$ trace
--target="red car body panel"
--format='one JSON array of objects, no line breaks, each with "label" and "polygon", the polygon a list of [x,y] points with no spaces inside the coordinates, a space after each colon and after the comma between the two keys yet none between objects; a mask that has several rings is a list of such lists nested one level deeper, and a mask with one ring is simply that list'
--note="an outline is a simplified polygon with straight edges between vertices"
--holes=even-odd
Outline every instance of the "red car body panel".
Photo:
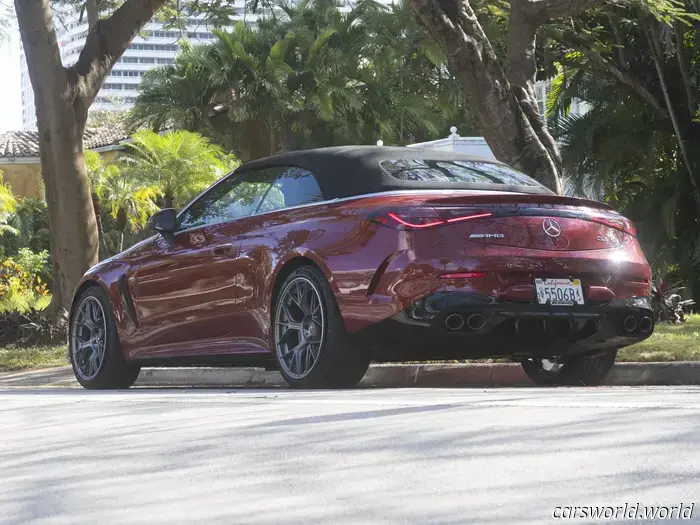
[{"label": "red car body panel", "polygon": [[[649,296],[651,281],[650,268],[634,236],[585,219],[556,216],[573,208],[605,213],[610,209],[601,204],[563,197],[462,191],[448,192],[417,191],[363,196],[277,211],[177,233],[169,240],[159,234],[92,268],[83,278],[76,297],[85,286],[98,284],[106,290],[113,305],[120,342],[127,359],[142,359],[228,355],[269,355],[273,347],[270,326],[274,291],[284,271],[300,261],[308,259],[321,269],[331,286],[348,333],[353,334],[388,319],[433,293],[450,292],[485,295],[506,303],[526,303],[535,301],[534,277],[576,277],[582,280],[586,303],[605,304],[617,299]],[[417,206],[473,206],[477,208],[506,210],[520,206],[542,206],[542,215],[488,217],[422,230],[391,229],[368,219],[377,210]],[[562,235],[554,239],[541,231],[543,220],[553,214],[562,227]],[[484,272],[484,277],[451,279],[440,278],[443,273]],[[469,238],[474,234],[498,234],[498,238]]]}]

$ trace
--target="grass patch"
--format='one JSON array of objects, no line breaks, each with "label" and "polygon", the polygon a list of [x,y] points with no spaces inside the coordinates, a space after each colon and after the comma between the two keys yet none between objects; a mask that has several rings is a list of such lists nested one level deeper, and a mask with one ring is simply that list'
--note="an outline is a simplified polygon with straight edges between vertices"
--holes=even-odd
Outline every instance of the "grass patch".
[{"label": "grass patch", "polygon": [[621,350],[618,355],[618,361],[637,362],[664,361],[700,361],[700,315],[691,315],[684,324],[656,324],[653,335],[646,340]]},{"label": "grass patch", "polygon": [[45,345],[47,346],[26,347],[26,348],[11,346],[0,348],[0,371],[6,372],[46,368],[67,365],[67,350],[66,345]]}]

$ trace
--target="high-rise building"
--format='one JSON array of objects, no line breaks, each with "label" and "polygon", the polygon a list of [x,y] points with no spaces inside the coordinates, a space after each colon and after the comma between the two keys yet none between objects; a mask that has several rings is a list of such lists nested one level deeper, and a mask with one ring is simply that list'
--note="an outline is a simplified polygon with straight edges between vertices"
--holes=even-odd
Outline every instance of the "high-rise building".
[{"label": "high-rise building", "polygon": [[[137,87],[146,71],[155,67],[173,63],[180,49],[179,44],[185,37],[191,44],[206,43],[214,38],[211,28],[201,17],[190,17],[184,30],[163,28],[163,24],[155,21],[146,25],[141,32],[132,42],[109,74],[90,109],[128,109],[132,107],[137,96]],[[54,20],[63,64],[68,67],[76,63],[83,48],[88,31],[88,25],[85,16],[81,21],[79,12],[69,8],[65,8],[55,13]],[[22,49],[21,54],[21,88],[23,129],[36,129],[36,108],[25,56]],[[235,0],[235,6],[243,13],[245,0]],[[252,23],[257,18],[249,13],[247,17]]]},{"label": "high-rise building", "polygon": [[[191,16],[184,30],[164,28],[163,24],[155,21],[147,24],[129,46],[106,79],[98,95],[92,105],[91,110],[109,109],[126,110],[132,107],[138,94],[137,88],[145,72],[155,67],[173,63],[180,49],[179,43],[185,38],[192,44],[205,43],[214,39],[211,26],[206,23],[203,16]],[[85,17],[81,18],[79,12],[69,7],[65,7],[55,12],[54,20],[62,58],[64,66],[70,66],[76,63],[83,48],[88,31],[88,25]],[[23,50],[21,50],[21,87],[23,128],[29,130],[36,129],[36,111],[34,97]],[[234,21],[242,19],[252,24],[256,22],[258,15],[246,11],[246,0],[234,0],[233,7],[238,15],[234,17]],[[345,10],[349,8],[355,0],[345,0]],[[395,0],[378,0],[382,3],[390,4]]]}]

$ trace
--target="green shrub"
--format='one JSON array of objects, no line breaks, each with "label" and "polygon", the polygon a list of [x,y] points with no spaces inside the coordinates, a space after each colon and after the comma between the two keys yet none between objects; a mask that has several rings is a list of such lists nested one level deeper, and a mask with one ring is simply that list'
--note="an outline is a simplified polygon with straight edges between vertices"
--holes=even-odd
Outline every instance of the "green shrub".
[{"label": "green shrub", "polygon": [[0,256],[11,257],[16,256],[21,248],[28,248],[33,252],[38,253],[49,249],[50,236],[48,222],[48,214],[46,205],[42,200],[34,198],[24,198],[18,203],[16,208],[7,220],[7,224],[16,230],[17,235],[3,235],[0,239]]},{"label": "green shrub", "polygon": [[20,265],[25,272],[29,274],[32,280],[35,285],[46,284],[50,289],[52,278],[52,272],[50,255],[47,250],[43,250],[37,253],[28,248],[21,248],[13,259],[16,263]]},{"label": "green shrub", "polygon": [[29,273],[19,264],[11,259],[0,260],[0,312],[25,312],[35,309],[40,309],[47,306],[50,298],[46,284],[39,281]]}]

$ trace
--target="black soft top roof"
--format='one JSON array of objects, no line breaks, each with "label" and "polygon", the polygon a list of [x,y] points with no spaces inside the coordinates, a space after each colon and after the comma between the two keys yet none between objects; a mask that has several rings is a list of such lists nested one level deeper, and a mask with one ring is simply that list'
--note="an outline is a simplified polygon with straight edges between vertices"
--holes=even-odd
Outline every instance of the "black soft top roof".
[{"label": "black soft top roof", "polygon": [[332,199],[393,190],[457,190],[461,189],[515,192],[531,194],[553,194],[543,186],[514,186],[505,184],[400,180],[386,173],[380,166],[381,161],[412,159],[431,161],[478,161],[503,165],[498,161],[457,153],[425,149],[402,147],[368,146],[340,146],[288,152],[248,162],[239,167],[234,174],[239,175],[253,169],[278,166],[296,166],[307,170],[315,175],[325,199]]}]

